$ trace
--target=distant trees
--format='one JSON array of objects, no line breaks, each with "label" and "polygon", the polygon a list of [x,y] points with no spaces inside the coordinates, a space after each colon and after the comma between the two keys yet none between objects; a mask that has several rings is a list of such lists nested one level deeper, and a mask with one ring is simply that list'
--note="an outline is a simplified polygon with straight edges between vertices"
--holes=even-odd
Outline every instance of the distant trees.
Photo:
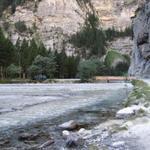
[{"label": "distant trees", "polygon": [[49,50],[47,50],[43,44],[43,43],[37,45],[35,40],[33,39],[30,41],[25,40],[25,38],[22,42],[19,38],[14,46],[9,39],[5,38],[5,37],[1,29],[0,30],[0,78],[7,78],[5,77],[14,78],[19,78],[17,77],[23,78],[27,78],[32,77],[32,78],[37,75],[43,75],[49,78],[54,78],[52,77],[59,78],[75,78],[77,74],[77,70],[80,59],[78,56],[67,56],[65,52],[63,51],[60,53],[56,52],[58,51],[52,52]]},{"label": "distant trees", "polygon": [[83,16],[84,22],[84,24],[79,31],[78,31],[70,37],[70,43],[79,48],[82,50],[82,57],[88,59],[93,56],[101,57],[106,54],[106,49],[108,41],[112,41],[114,38],[121,37],[132,36],[132,27],[129,27],[124,30],[121,30],[119,31],[114,28],[109,28],[105,30],[102,29],[100,23],[99,18],[95,9],[92,4],[91,0],[76,0],[80,8],[83,12],[84,13],[80,15]]},{"label": "distant trees", "polygon": [[6,71],[7,73],[7,77],[11,78],[15,78],[19,77],[21,70],[21,68],[13,64],[9,65],[11,66],[8,66]]},{"label": "distant trees", "polygon": [[8,66],[13,62],[14,58],[13,56],[14,52],[14,47],[10,40],[5,38],[5,37],[1,29],[0,30],[0,77],[3,78],[6,76],[6,70],[7,66]]},{"label": "distant trees", "polygon": [[81,9],[85,15],[84,17],[83,15],[84,23],[84,24],[78,32],[74,34],[70,37],[70,42],[76,46],[82,49],[82,54],[84,58],[88,58],[93,55],[101,57],[105,54],[106,50],[106,46],[107,44],[105,39],[105,35],[103,31],[100,27],[100,24],[98,16],[90,0],[76,0]]},{"label": "distant trees", "polygon": [[4,10],[10,6],[11,6],[12,13],[14,13],[16,8],[18,5],[23,5],[21,4],[25,3],[26,0],[0,0],[0,16],[1,16]]},{"label": "distant trees", "polygon": [[94,76],[100,76],[111,75],[111,71],[110,68],[108,68],[105,64],[105,62],[103,62],[98,58],[91,58],[87,60],[84,60],[80,61],[78,68],[78,73],[80,78],[82,82],[86,82],[87,81]]},{"label": "distant trees", "polygon": [[106,36],[106,40],[109,41],[111,41],[115,39],[113,38],[125,37],[129,36],[130,37],[134,36],[133,35],[132,36],[133,32],[132,26],[128,26],[130,27],[127,27],[123,30],[118,30],[113,27],[114,28],[109,28],[106,30],[104,30]]},{"label": "distant trees", "polygon": [[58,78],[75,78],[77,73],[78,63],[79,65],[80,57],[78,56],[67,56],[65,52],[62,51],[61,53],[58,53],[56,50],[54,54],[56,63],[56,68],[55,77]]},{"label": "distant trees", "polygon": [[29,68],[29,72],[31,75],[33,77],[37,75],[44,75],[49,78],[55,77],[54,76],[54,74],[56,70],[56,63],[54,59],[54,57],[52,54],[47,57],[45,57],[40,55],[36,56],[36,57],[33,62],[31,66]]}]

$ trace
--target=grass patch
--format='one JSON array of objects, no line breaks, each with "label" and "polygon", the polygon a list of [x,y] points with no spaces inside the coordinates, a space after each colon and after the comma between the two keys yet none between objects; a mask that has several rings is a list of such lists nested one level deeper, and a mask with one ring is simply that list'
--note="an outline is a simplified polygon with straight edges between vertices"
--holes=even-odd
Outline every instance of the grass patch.
[{"label": "grass patch", "polygon": [[114,66],[116,62],[116,60],[120,60],[118,61],[124,63],[129,63],[126,57],[127,56],[121,55],[123,54],[116,52],[118,51],[111,50],[107,52],[105,60],[105,64],[109,67],[114,67]]},{"label": "grass patch", "polygon": [[134,85],[134,89],[132,93],[129,95],[128,99],[125,104],[125,107],[129,106],[133,104],[137,104],[141,102],[141,103],[144,102],[150,102],[150,88],[147,83],[143,82],[145,81],[137,80],[133,80],[132,83]]}]

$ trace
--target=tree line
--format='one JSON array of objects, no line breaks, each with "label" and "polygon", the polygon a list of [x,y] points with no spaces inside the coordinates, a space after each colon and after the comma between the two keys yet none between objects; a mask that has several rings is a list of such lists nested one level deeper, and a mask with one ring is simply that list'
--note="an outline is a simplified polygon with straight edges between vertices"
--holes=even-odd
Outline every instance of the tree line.
[{"label": "tree line", "polygon": [[[115,38],[121,37],[132,36],[132,27],[128,27],[124,30],[117,30],[113,27],[105,30],[101,27],[99,18],[97,12],[94,7],[91,1],[92,0],[76,0],[79,6],[83,13],[79,15],[82,16],[84,20],[84,24],[85,25],[81,26],[80,30],[75,33],[76,34],[71,35],[70,39],[70,43],[71,43],[75,46],[81,49],[82,53],[81,53],[84,58],[88,59],[92,56],[96,56],[100,58],[101,57],[106,54],[107,46],[109,41],[111,41]],[[80,13],[79,11],[78,13]]]},{"label": "tree line", "polygon": [[60,53],[56,52],[58,51],[52,52],[51,50],[47,50],[43,44],[37,44],[33,38],[30,42],[26,40],[20,41],[19,38],[14,46],[11,41],[4,36],[2,29],[0,29],[0,77],[3,78],[19,78],[17,77],[24,78],[33,78],[37,75],[44,75],[48,78],[54,78],[52,77],[59,78],[75,78],[77,73],[77,69],[80,59],[78,56],[67,56],[65,52],[63,51]]}]

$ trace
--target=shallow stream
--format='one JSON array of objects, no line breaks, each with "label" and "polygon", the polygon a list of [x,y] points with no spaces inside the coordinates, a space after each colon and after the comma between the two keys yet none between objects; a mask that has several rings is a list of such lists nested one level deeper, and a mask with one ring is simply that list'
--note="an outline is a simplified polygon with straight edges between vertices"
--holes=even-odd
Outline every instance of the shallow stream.
[{"label": "shallow stream", "polygon": [[[126,83],[111,83],[107,84],[51,84],[53,85],[47,84],[27,85],[0,85],[0,113],[0,127],[1,131],[0,138],[0,149],[10,149],[25,150],[37,149],[38,146],[45,142],[51,137],[56,141],[52,146],[46,149],[55,150],[61,150],[65,149],[65,142],[62,137],[61,132],[58,127],[58,125],[64,122],[71,120],[75,120],[79,122],[81,127],[88,129],[115,116],[115,112],[121,107],[122,107],[122,103],[128,94],[131,90],[132,86]],[[20,136],[25,133],[31,134],[33,138],[26,140],[20,140]],[[86,148],[84,147],[79,150]]]}]

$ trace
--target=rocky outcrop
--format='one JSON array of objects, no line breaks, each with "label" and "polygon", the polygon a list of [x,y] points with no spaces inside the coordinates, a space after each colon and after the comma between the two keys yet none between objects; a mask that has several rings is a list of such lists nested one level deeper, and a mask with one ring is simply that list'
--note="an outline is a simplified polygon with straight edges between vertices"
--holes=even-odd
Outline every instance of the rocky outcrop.
[{"label": "rocky outcrop", "polygon": [[129,70],[129,74],[141,77],[150,77],[150,0],[145,0],[147,1],[143,4],[142,2],[136,16],[133,20],[133,24],[134,40],[134,46],[132,54],[132,63]]},{"label": "rocky outcrop", "polygon": [[118,38],[110,42],[108,47],[110,48],[108,49],[116,50],[122,54],[128,54],[130,56],[132,52],[133,42],[133,40],[129,37],[125,37],[121,38]]}]

